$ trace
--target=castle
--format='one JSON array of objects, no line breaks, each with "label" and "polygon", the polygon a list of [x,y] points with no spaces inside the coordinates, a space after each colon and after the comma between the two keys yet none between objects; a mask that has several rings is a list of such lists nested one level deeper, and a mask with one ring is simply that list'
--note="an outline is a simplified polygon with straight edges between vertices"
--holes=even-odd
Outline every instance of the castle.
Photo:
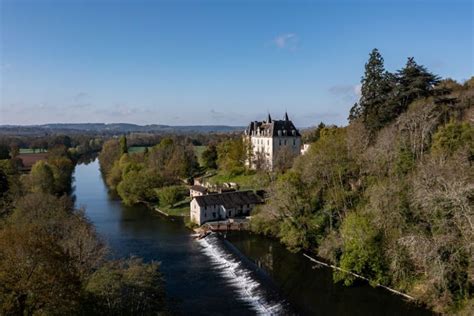
[{"label": "castle", "polygon": [[246,162],[247,166],[252,169],[263,169],[272,170],[279,161],[291,158],[290,156],[296,156],[300,154],[301,146],[301,135],[294,125],[289,119],[286,112],[283,120],[272,120],[270,113],[266,121],[257,121],[251,122],[245,132],[245,137],[249,145],[249,150],[251,158]]}]

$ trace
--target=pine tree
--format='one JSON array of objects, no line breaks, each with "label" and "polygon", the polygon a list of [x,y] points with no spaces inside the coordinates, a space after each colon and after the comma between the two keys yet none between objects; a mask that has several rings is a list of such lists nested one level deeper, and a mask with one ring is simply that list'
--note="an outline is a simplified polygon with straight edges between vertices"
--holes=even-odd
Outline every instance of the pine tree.
[{"label": "pine tree", "polygon": [[120,138],[120,146],[121,154],[128,153],[128,150],[127,139],[125,135],[121,137]]},{"label": "pine tree", "polygon": [[394,75],[386,71],[384,67],[384,62],[383,58],[377,49],[373,49],[369,56],[369,60],[365,66],[365,71],[364,76],[361,81],[362,85],[361,90],[361,97],[359,101],[359,105],[350,110],[352,115],[360,113],[367,128],[372,132],[377,130],[384,126],[386,122],[390,119],[390,111],[384,108],[392,95],[396,83]]},{"label": "pine tree", "polygon": [[360,105],[356,102],[351,108],[349,113],[348,120],[350,123],[361,117],[361,109]]},{"label": "pine tree", "polygon": [[440,78],[437,76],[431,73],[423,66],[416,63],[413,57],[409,57],[405,66],[405,67],[397,72],[398,86],[397,93],[399,105],[400,106],[399,111],[402,112],[406,110],[411,102],[418,98],[430,96],[432,94],[434,86],[440,82]]}]

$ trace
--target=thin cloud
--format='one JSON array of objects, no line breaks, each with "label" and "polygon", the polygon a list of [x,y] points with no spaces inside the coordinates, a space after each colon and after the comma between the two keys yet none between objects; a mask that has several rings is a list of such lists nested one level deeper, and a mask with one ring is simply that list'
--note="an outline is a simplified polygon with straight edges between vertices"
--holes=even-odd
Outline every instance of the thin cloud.
[{"label": "thin cloud", "polygon": [[335,85],[329,88],[328,91],[333,95],[337,97],[346,102],[353,102],[360,98],[361,92],[361,84],[357,84],[355,85]]},{"label": "thin cloud", "polygon": [[88,99],[90,97],[88,93],[84,92],[80,92],[75,95],[74,95],[73,99],[76,101],[83,101],[84,99]]},{"label": "thin cloud", "polygon": [[287,49],[294,50],[297,48],[298,38],[296,34],[294,33],[284,33],[286,34],[281,34],[274,38],[272,42],[277,48],[282,49]]},{"label": "thin cloud", "polygon": [[358,84],[353,87],[353,89],[355,94],[359,99],[361,95],[361,88],[362,84]]}]

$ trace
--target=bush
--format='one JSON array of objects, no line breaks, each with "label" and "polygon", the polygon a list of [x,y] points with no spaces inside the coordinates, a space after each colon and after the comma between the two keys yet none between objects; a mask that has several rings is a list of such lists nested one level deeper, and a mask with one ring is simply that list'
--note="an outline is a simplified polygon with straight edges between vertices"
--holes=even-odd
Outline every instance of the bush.
[{"label": "bush", "polygon": [[168,186],[158,190],[157,194],[159,198],[160,204],[160,205],[164,207],[167,206],[172,206],[176,203],[180,201],[186,196],[187,190],[185,187],[179,185],[176,185],[172,186]]}]

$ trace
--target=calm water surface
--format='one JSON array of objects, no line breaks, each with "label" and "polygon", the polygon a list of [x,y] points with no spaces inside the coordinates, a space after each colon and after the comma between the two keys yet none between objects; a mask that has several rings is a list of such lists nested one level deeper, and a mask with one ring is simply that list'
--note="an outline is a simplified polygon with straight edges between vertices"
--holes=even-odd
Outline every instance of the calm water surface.
[{"label": "calm water surface", "polygon": [[139,206],[127,207],[109,196],[99,171],[98,161],[87,164],[81,164],[76,167],[75,176],[75,193],[77,205],[86,207],[86,213],[111,248],[114,256],[119,257],[134,255],[162,262],[161,270],[166,280],[166,288],[173,311],[177,314],[190,315],[253,315],[257,314],[348,315],[410,315],[430,314],[424,310],[415,308],[398,297],[379,289],[373,289],[365,285],[348,288],[333,284],[331,272],[326,269],[312,269],[313,265],[300,254],[293,254],[289,252],[276,241],[247,233],[228,234],[226,239],[216,236],[197,241],[192,238],[191,231],[186,228],[181,220],[164,217],[144,207]]}]

